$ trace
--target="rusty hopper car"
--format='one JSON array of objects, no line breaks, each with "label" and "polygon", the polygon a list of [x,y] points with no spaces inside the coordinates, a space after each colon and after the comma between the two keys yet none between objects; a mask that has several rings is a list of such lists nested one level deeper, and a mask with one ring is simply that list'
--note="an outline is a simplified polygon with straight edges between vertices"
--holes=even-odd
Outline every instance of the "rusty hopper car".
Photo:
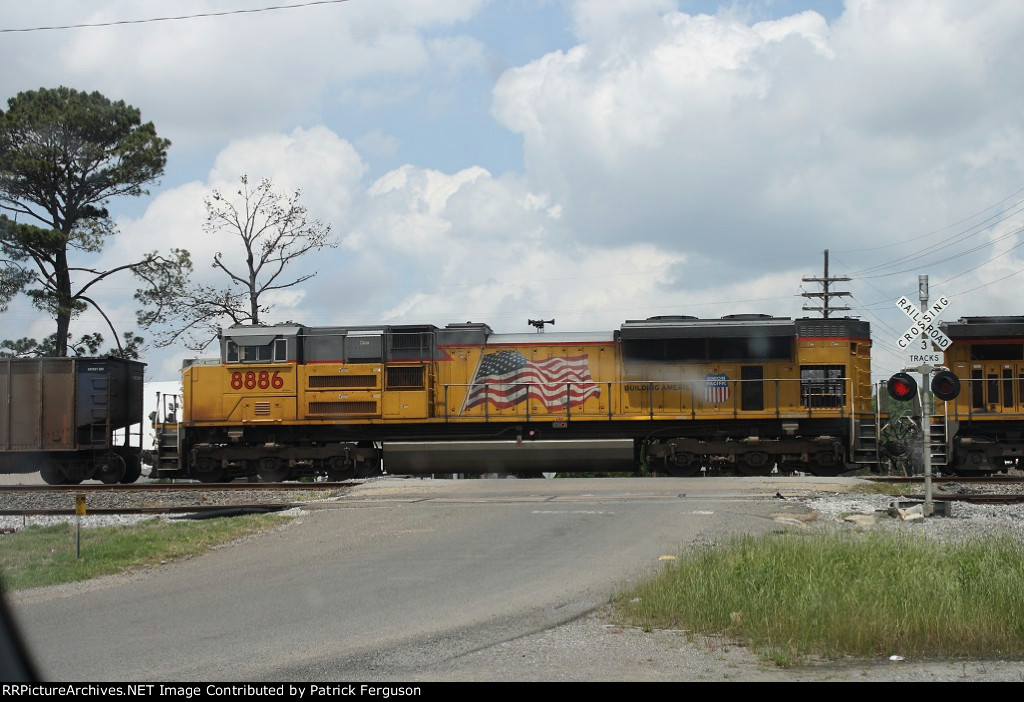
[{"label": "rusty hopper car", "polygon": [[0,472],[9,473],[39,472],[48,484],[76,484],[88,479],[100,480],[105,483],[134,482],[141,474],[140,454],[143,407],[143,362],[106,357],[98,358],[0,359]]},{"label": "rusty hopper car", "polygon": [[609,332],[495,334],[487,324],[385,325],[374,327],[309,327],[293,324],[225,329],[220,338],[220,358],[190,364],[182,371],[183,413],[173,454],[161,455],[157,474],[217,481],[257,475],[268,481],[315,475],[339,478],[384,471],[394,474],[633,470],[638,464],[677,476],[722,469],[755,475],[791,467],[826,476],[877,461],[877,420],[872,411],[869,324],[853,319],[792,319],[758,315],[736,315],[720,319],[664,317],[630,321]]}]

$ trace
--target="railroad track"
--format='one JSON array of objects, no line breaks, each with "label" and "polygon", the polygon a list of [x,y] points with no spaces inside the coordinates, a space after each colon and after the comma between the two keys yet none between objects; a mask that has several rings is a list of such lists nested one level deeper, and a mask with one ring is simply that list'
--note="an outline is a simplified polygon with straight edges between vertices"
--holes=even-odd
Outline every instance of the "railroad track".
[{"label": "railroad track", "polygon": [[9,492],[14,493],[50,492],[57,493],[120,493],[210,491],[232,492],[237,491],[314,491],[342,489],[359,485],[363,481],[344,481],[346,482],[284,483],[250,483],[246,482],[216,483],[183,482],[175,483],[153,483],[107,484],[94,483],[73,485],[49,485],[43,484],[21,485],[8,485],[0,486],[0,494]]},{"label": "railroad track", "polygon": [[[933,477],[933,496],[936,500],[965,502],[974,504],[1003,505],[1019,504],[1024,502],[1024,477],[1001,475],[999,476],[949,476]],[[873,482],[889,484],[921,486],[922,491],[925,480],[923,476],[878,476],[867,478]],[[919,499],[920,495],[914,494],[911,499]]]},{"label": "railroad track", "polygon": [[[83,496],[86,516],[125,515],[184,515],[231,516],[240,514],[273,512],[303,506],[313,501],[333,496],[359,483],[354,481],[327,483],[259,483],[213,484],[192,483],[108,485],[96,484],[66,486],[32,485],[0,486],[0,516],[28,517],[33,516],[74,516],[77,511],[77,496]],[[308,492],[311,498],[303,499]]]},{"label": "railroad track", "polygon": [[[1013,476],[1002,475],[998,476],[932,476],[932,482],[972,484],[1019,485],[1024,489],[1024,476]],[[864,478],[872,482],[899,484],[907,483],[911,484],[924,483],[924,476],[869,476]]]}]

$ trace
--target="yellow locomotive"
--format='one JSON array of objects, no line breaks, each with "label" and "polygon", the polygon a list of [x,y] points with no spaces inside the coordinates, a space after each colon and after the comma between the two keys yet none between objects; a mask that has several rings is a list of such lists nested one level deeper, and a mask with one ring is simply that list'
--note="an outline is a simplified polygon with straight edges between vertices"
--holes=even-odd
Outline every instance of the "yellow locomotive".
[{"label": "yellow locomotive", "polygon": [[964,388],[955,399],[945,404],[933,426],[933,435],[940,437],[932,444],[947,453],[938,455],[939,463],[946,463],[958,474],[1005,472],[1009,468],[1021,469],[1024,456],[1024,316],[990,316],[986,317],[964,317],[954,322],[944,322],[939,325],[953,343],[945,352],[945,364],[961,382]]},{"label": "yellow locomotive", "polygon": [[157,475],[191,477],[210,482],[257,476],[266,482],[321,474],[336,479],[385,471],[394,474],[465,473],[521,473],[632,470],[644,462],[654,472],[688,476],[703,470],[729,469],[753,476],[791,467],[826,476],[877,461],[878,420],[873,412],[869,324],[856,319],[796,319],[734,314],[717,320],[676,316],[627,321],[610,332],[496,334],[487,324],[385,325],[377,327],[238,326],[222,330],[219,359],[192,362],[183,369],[183,409],[175,456],[162,456]]}]

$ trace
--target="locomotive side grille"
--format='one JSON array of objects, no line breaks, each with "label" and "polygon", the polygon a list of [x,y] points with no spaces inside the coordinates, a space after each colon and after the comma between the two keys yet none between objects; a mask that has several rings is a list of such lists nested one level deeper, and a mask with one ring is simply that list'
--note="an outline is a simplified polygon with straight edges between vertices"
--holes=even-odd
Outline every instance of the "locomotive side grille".
[{"label": "locomotive side grille", "polygon": [[375,388],[378,384],[378,378],[374,375],[316,375],[309,377],[309,387],[314,388]]},{"label": "locomotive side grille", "polygon": [[391,390],[422,390],[424,387],[424,368],[421,366],[393,366],[387,368],[387,388]]},{"label": "locomotive side grille", "polygon": [[255,402],[253,411],[255,416],[268,416],[271,414],[270,401],[264,402]]},{"label": "locomotive side grille", "polygon": [[377,403],[372,401],[339,401],[335,402],[309,402],[309,415],[344,415],[348,416],[357,415],[374,415],[378,414]]}]

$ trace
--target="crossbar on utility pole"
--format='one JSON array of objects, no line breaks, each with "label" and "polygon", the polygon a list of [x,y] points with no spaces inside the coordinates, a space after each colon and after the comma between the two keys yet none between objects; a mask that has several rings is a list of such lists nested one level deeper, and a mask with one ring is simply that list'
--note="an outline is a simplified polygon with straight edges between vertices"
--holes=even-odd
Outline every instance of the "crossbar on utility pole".
[{"label": "crossbar on utility pole", "polygon": [[814,277],[803,277],[801,281],[822,283],[822,292],[805,292],[800,295],[809,298],[822,298],[823,302],[822,307],[803,307],[803,311],[817,311],[822,312],[823,318],[829,318],[831,311],[845,311],[851,308],[843,306],[839,307],[829,305],[832,297],[850,296],[849,292],[830,291],[830,283],[850,281],[850,277],[829,277],[829,251],[824,249],[824,276],[820,278]]}]

